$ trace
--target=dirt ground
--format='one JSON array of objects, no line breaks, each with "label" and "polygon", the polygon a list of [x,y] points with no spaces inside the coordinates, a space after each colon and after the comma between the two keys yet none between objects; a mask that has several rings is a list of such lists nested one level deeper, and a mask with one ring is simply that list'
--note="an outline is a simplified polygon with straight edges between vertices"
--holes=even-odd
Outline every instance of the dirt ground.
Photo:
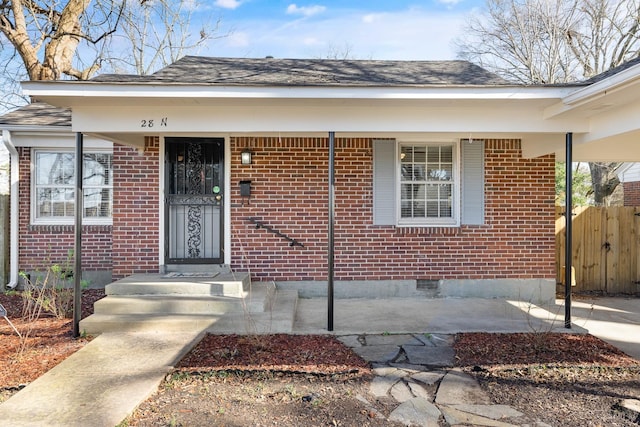
[{"label": "dirt ground", "polygon": [[[140,406],[121,426],[384,426],[395,425],[384,419],[396,405],[384,399],[377,400],[368,393],[371,372],[368,365],[332,336],[281,335],[254,337],[208,335],[187,355],[154,395]],[[637,426],[640,421],[627,418],[615,407],[623,399],[640,399],[640,362],[627,356],[612,346],[590,335],[539,333],[535,334],[458,334],[455,345],[456,364],[475,377],[496,403],[511,405],[528,416],[554,426]],[[0,302],[8,311],[8,317],[20,331],[31,330],[31,337],[23,342],[4,319],[0,319],[0,402],[86,344],[90,338],[72,339],[70,321],[42,318],[29,324],[21,319],[22,301],[19,295],[0,295]],[[91,290],[83,292],[83,316],[90,314],[93,302],[105,294]]]}]

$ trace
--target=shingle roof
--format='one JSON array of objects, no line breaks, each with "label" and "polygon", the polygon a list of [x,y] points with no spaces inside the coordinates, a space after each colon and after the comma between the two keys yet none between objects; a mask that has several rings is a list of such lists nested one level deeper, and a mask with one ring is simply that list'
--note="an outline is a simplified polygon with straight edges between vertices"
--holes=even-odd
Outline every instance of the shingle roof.
[{"label": "shingle roof", "polygon": [[580,83],[587,84],[592,84],[605,79],[619,73],[640,63],[640,57],[635,58],[625,62],[616,67],[610,69],[590,78],[590,79],[586,80]]},{"label": "shingle roof", "polygon": [[68,109],[58,108],[42,102],[35,102],[8,113],[0,117],[0,128],[2,125],[19,126],[50,126],[71,127],[71,111]]},{"label": "shingle roof", "polygon": [[390,86],[471,85],[505,85],[510,84],[506,80],[478,66],[466,61],[393,61],[359,60],[291,59],[280,59],[268,58],[258,59],[205,57],[187,56],[149,76],[142,76],[109,74],[96,77],[92,81],[99,82],[124,83],[162,83],[260,86],[358,86],[371,87]]}]

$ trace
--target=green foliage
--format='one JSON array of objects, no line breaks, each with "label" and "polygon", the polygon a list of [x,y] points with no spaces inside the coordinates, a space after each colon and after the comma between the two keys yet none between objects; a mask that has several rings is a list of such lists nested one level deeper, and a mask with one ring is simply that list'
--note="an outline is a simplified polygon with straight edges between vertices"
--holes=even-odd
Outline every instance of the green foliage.
[{"label": "green foliage", "polygon": [[[593,204],[593,192],[591,182],[591,176],[589,170],[579,163],[574,163],[572,170],[572,193],[573,207],[578,206],[587,206]],[[565,206],[566,188],[566,173],[565,162],[555,162],[555,205]]]}]

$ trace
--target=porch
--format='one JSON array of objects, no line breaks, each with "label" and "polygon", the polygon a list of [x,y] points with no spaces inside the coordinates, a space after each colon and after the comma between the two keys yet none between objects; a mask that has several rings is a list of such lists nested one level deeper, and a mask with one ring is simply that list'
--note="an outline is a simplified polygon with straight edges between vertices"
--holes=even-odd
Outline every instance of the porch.
[{"label": "porch", "polygon": [[109,332],[188,332],[205,330],[217,333],[275,333],[292,331],[298,296],[297,291],[277,290],[272,283],[251,284],[249,273],[235,273],[229,270],[220,271],[155,274],[135,274],[105,286],[106,297],[96,302],[94,306],[94,314],[80,321],[79,331],[91,335]]},{"label": "porch", "polygon": [[[172,333],[203,331],[218,334],[327,333],[328,313],[327,282],[252,282],[250,274],[222,267],[214,272],[212,268],[162,274],[135,274],[107,285],[105,289],[106,297],[96,302],[93,314],[79,323],[80,332],[92,335],[109,332],[139,332]],[[564,326],[557,320],[564,308],[556,304],[553,295],[540,298],[548,287],[534,280],[510,279],[496,283],[482,295],[482,286],[456,281],[426,284],[416,280],[340,281],[335,282],[335,298],[332,302],[336,333],[402,333],[427,330],[439,333],[452,333],[469,330],[490,330],[502,332],[549,331]],[[478,289],[476,294],[460,294],[461,289]],[[510,291],[498,297],[494,296],[501,291]]]}]

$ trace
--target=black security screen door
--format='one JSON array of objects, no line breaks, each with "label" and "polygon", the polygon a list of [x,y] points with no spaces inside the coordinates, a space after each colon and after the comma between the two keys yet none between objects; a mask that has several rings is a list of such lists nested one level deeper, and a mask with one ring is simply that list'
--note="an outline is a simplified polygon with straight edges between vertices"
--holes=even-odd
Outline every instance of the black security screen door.
[{"label": "black security screen door", "polygon": [[223,192],[224,138],[165,138],[165,145],[165,221],[166,225],[165,254],[166,262],[170,264],[199,264],[206,263],[219,264],[223,263]]}]

